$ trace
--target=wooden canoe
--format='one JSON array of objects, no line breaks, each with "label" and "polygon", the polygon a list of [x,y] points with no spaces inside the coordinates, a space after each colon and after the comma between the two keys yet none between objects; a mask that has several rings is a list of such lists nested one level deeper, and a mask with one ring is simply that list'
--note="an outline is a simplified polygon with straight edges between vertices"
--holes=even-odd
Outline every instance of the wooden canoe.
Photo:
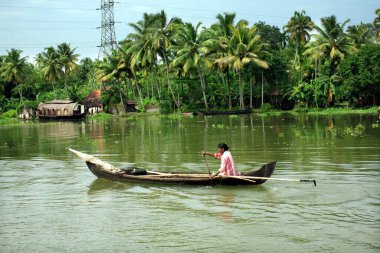
[{"label": "wooden canoe", "polygon": [[[178,184],[201,185],[257,185],[262,184],[268,180],[266,179],[271,177],[275,169],[276,161],[274,161],[264,165],[257,169],[247,173],[241,173],[241,177],[229,176],[217,176],[211,179],[208,173],[165,173],[152,171],[148,171],[143,169],[129,168],[124,169],[115,167],[93,156],[68,148],[68,150],[74,153],[83,160],[85,161],[89,169],[96,177],[108,179],[116,181],[140,183],[145,182],[167,184],[165,183]],[[137,171],[140,173],[135,173]]]}]

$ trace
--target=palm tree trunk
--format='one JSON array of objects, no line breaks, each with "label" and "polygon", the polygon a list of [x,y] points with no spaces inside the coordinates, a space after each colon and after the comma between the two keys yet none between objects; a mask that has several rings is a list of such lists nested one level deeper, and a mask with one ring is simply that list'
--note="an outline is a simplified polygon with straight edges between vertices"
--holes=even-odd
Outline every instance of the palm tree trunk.
[{"label": "palm tree trunk", "polygon": [[23,99],[22,90],[22,86],[21,88],[22,84],[19,84],[19,90],[20,102],[22,103],[24,111],[25,109],[26,111],[26,107]]},{"label": "palm tree trunk", "polygon": [[220,71],[222,82],[224,88],[226,85],[226,84],[223,71]]},{"label": "palm tree trunk", "polygon": [[[139,97],[141,106],[145,105],[143,103],[143,102],[141,89],[137,81],[137,78],[135,74],[135,85],[138,92]],[[144,107],[143,109],[145,109]]]},{"label": "palm tree trunk", "polygon": [[250,84],[251,82],[250,89],[250,108],[253,108],[253,92],[254,80],[253,75],[250,79]]},{"label": "palm tree trunk", "polygon": [[67,83],[67,74],[65,69],[64,76],[64,81],[66,96],[66,98],[69,98],[68,94]]},{"label": "palm tree trunk", "polygon": [[226,75],[228,90],[228,94],[229,102],[228,100],[229,109],[232,110],[232,105],[231,90],[230,78],[229,73],[229,69],[227,66],[227,71]]},{"label": "palm tree trunk", "polygon": [[161,91],[159,83],[157,77],[157,67],[155,64],[154,69],[154,81],[155,83],[158,96],[159,103],[161,100]]},{"label": "palm tree trunk", "polygon": [[163,52],[163,56],[165,64],[166,70],[166,74],[168,86],[170,91],[172,95],[173,100],[177,108],[179,108],[180,104],[179,103],[176,99],[172,88],[169,76],[169,68],[166,55],[164,51]]},{"label": "palm tree trunk", "polygon": [[124,113],[126,112],[126,108],[124,102],[124,100],[122,94],[122,90],[121,90],[122,88],[120,83],[118,82],[119,89],[119,93],[121,104],[122,104],[123,112]]},{"label": "palm tree trunk", "polygon": [[53,91],[54,99],[56,99],[55,84],[54,86],[55,81],[53,79],[52,83]]},{"label": "palm tree trunk", "polygon": [[198,63],[198,70],[200,78],[202,92],[206,110],[210,110],[209,109],[207,101],[206,92],[205,94],[206,87],[202,71],[201,70],[199,62]]},{"label": "palm tree trunk", "polygon": [[263,90],[264,82],[264,78],[263,71],[261,71],[262,79],[262,85],[261,89],[262,87],[261,102],[261,107],[263,107],[264,101],[264,94]]},{"label": "palm tree trunk", "polygon": [[315,64],[314,62],[315,66],[315,70],[314,79],[318,78],[317,77],[317,71],[318,63],[318,59],[315,59]]},{"label": "palm tree trunk", "polygon": [[298,41],[296,47],[295,51],[295,55],[294,59],[293,68],[292,69],[294,70],[296,66],[296,64],[298,53]]},{"label": "palm tree trunk", "polygon": [[239,81],[239,93],[240,105],[240,109],[244,109],[245,108],[243,95],[242,82],[241,70],[238,71]]}]

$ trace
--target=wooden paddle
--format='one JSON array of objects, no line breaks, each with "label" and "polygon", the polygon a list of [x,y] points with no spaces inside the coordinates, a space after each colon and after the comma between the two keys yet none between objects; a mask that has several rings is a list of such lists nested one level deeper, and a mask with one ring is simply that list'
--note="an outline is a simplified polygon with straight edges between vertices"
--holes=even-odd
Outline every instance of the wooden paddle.
[{"label": "wooden paddle", "polygon": [[205,154],[205,151],[202,151],[202,154],[204,158],[205,159],[206,167],[208,171],[209,175],[211,175],[210,169],[209,169],[207,160],[206,155],[203,155],[204,152]]}]

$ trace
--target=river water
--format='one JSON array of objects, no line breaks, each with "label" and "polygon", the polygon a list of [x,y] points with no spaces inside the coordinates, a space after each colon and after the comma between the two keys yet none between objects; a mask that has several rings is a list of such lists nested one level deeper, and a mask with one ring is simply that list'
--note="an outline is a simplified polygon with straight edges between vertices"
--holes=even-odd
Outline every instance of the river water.
[{"label": "river water", "polygon": [[[231,252],[380,252],[380,128],[375,125],[376,116],[345,115],[341,116],[260,116],[254,114],[249,116],[187,117],[175,119],[155,115],[135,118],[115,118],[108,120],[69,122],[46,122],[0,127],[0,252]],[[309,183],[268,181],[261,186],[215,187],[143,184],[130,184],[98,179],[89,171],[84,163],[64,148],[69,147],[97,156],[103,160],[120,167],[132,165],[152,170],[169,171],[207,172],[206,162],[199,153],[203,150],[215,151],[219,142],[226,142],[230,148],[239,171],[248,171],[272,160],[278,160],[274,178],[317,179],[316,189]],[[208,167],[215,171],[219,165],[218,160],[207,158]],[[364,130],[351,136],[347,130],[359,125],[364,126]]]}]

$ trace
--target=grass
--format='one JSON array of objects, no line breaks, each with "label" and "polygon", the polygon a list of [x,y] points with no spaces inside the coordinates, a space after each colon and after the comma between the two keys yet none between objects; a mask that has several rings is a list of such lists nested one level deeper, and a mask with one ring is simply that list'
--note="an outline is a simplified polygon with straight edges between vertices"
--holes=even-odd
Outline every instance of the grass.
[{"label": "grass", "polygon": [[375,114],[378,112],[378,108],[376,107],[370,107],[372,108],[363,109],[359,109],[341,108],[333,108],[319,109],[319,110],[315,108],[312,109],[307,113],[312,114],[324,115],[339,114]]},{"label": "grass", "polygon": [[297,108],[288,111],[278,110],[271,109],[270,111],[262,112],[258,110],[253,111],[262,115],[275,116],[277,116],[286,114],[297,115],[301,114],[318,115],[335,115],[356,114],[377,114],[378,112],[378,108],[376,107],[372,107],[370,108],[363,109],[341,108],[303,108],[301,109]]},{"label": "grass", "polygon": [[101,112],[103,113],[98,113],[93,115],[89,115],[88,114],[87,119],[92,120],[108,120],[115,116],[114,115],[105,113]]},{"label": "grass", "polygon": [[19,125],[21,121],[19,119],[15,118],[0,118],[0,126],[3,125]]}]

